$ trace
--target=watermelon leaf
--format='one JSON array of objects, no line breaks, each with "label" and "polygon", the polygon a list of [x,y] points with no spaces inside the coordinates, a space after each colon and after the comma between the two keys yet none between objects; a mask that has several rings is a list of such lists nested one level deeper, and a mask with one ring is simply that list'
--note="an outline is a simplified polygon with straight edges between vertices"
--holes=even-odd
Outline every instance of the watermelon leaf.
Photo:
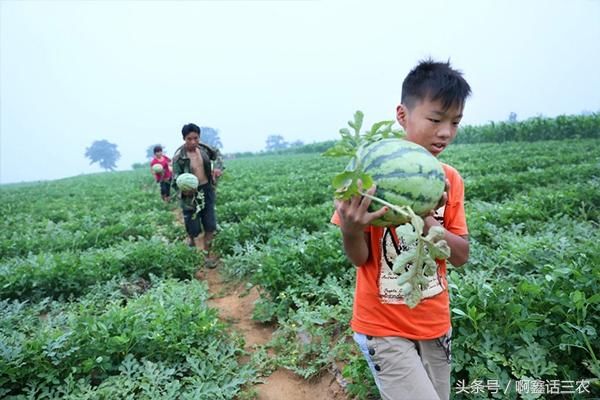
[{"label": "watermelon leaf", "polygon": [[359,174],[355,171],[346,171],[337,175],[336,175],[332,181],[332,185],[335,190],[334,196],[336,199],[347,200],[359,193],[358,186],[357,182],[359,178]]},{"label": "watermelon leaf", "polygon": [[405,223],[407,224],[400,225],[395,229],[397,236],[402,239],[403,244],[407,246],[411,245],[417,241],[417,235],[414,229],[410,223]]},{"label": "watermelon leaf", "polygon": [[359,178],[361,181],[363,189],[367,189],[367,190],[373,186],[374,182],[372,178],[369,174],[363,173],[359,173]]},{"label": "watermelon leaf", "polygon": [[390,137],[401,138],[405,136],[401,130],[397,130],[392,127],[395,121],[391,120],[380,121],[373,124],[370,130],[361,135],[361,131],[364,120],[364,115],[362,111],[358,110],[354,114],[354,119],[348,121],[348,125],[354,132],[347,128],[341,128],[339,131],[341,138],[334,146],[325,151],[322,155],[332,157],[354,156],[361,146]]},{"label": "watermelon leaf", "polygon": [[355,174],[355,171],[346,171],[337,175],[333,178],[332,184],[335,189],[339,189],[344,187],[348,187],[352,182],[353,178]]},{"label": "watermelon leaf", "polygon": [[332,157],[341,157],[350,156],[354,155],[354,151],[351,150],[344,146],[339,142],[334,146],[325,151],[322,155]]},{"label": "watermelon leaf", "polygon": [[354,121],[348,121],[348,125],[352,127],[355,131],[355,139],[359,139],[360,135],[360,131],[362,127],[364,116],[363,112],[359,110],[357,110],[354,115]]},{"label": "watermelon leaf", "polygon": [[352,136],[348,128],[343,128],[339,130],[339,131],[343,138],[351,138]]}]

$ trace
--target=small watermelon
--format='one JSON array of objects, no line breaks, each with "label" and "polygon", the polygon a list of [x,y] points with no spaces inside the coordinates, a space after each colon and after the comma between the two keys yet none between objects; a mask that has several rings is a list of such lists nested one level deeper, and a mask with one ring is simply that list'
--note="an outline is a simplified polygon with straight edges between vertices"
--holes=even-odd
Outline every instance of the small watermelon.
[{"label": "small watermelon", "polygon": [[154,164],[152,167],[152,171],[157,174],[161,174],[163,171],[163,166],[160,164]]},{"label": "small watermelon", "polygon": [[198,180],[196,176],[190,173],[184,173],[180,175],[176,178],[176,183],[180,190],[186,192],[184,191],[196,190],[198,186]]},{"label": "small watermelon", "polygon": [[[403,139],[388,138],[362,146],[358,149],[356,156],[345,169],[351,171],[357,168],[356,161],[361,171],[371,176],[377,187],[375,196],[397,206],[410,206],[417,215],[423,216],[433,210],[441,198],[445,188],[445,175],[442,165],[433,155],[420,145]],[[373,225],[379,226],[400,225],[409,222],[408,218],[390,210],[382,217],[372,222]],[[374,201],[370,204],[370,211],[375,211],[384,206]]]}]

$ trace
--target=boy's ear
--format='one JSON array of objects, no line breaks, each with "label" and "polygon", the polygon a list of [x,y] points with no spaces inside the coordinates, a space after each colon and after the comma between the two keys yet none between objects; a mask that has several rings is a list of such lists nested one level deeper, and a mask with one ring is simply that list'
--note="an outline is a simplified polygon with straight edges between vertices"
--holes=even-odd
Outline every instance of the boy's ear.
[{"label": "boy's ear", "polygon": [[396,113],[396,118],[399,124],[405,129],[405,125],[407,117],[408,111],[405,105],[401,104],[397,106]]}]

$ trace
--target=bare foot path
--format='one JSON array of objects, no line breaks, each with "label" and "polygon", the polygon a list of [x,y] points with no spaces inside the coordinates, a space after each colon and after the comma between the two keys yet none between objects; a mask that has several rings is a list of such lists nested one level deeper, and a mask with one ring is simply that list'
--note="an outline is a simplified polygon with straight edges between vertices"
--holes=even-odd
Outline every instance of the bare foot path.
[{"label": "bare foot path", "polygon": [[[255,302],[260,296],[255,287],[247,293],[243,285],[234,286],[223,281],[220,272],[220,268],[208,269],[201,267],[196,274],[196,278],[207,282],[211,296],[208,304],[212,307],[218,309],[220,318],[231,325],[231,329],[245,337],[245,351],[252,352],[256,346],[264,345],[270,341],[275,328],[255,321],[251,318]],[[264,383],[256,385],[254,389],[257,394],[257,400],[348,400],[336,377],[329,373],[325,373],[320,377],[311,380],[307,380],[286,369],[280,368],[264,379]],[[176,209],[175,214],[179,224],[183,225],[183,219],[180,212]]]},{"label": "bare foot path", "polygon": [[[224,282],[221,277],[218,268],[215,269],[203,269],[196,275],[199,279],[207,281],[212,298],[209,302],[210,306],[218,309],[221,319],[232,324],[231,329],[243,335],[246,343],[245,350],[251,352],[255,345],[263,345],[269,342],[275,329],[270,326],[253,321],[251,317],[255,301],[260,297],[255,287],[247,294],[242,284],[235,287]],[[347,399],[344,392],[333,375],[326,373],[314,380],[306,380],[285,369],[281,368],[276,370],[265,379],[265,383],[254,386],[258,400],[343,400]]]}]

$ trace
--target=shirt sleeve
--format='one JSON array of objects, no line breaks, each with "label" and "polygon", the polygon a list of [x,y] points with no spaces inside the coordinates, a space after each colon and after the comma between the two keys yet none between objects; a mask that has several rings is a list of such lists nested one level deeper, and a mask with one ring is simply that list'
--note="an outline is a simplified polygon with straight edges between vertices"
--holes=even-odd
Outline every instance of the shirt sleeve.
[{"label": "shirt sleeve", "polygon": [[449,231],[457,235],[462,236],[468,235],[468,231],[466,219],[466,215],[464,205],[464,183],[462,178],[458,172],[452,167],[446,168],[445,165],[446,174],[450,183],[450,190],[448,194],[448,200],[445,208],[444,217],[444,227]]}]

